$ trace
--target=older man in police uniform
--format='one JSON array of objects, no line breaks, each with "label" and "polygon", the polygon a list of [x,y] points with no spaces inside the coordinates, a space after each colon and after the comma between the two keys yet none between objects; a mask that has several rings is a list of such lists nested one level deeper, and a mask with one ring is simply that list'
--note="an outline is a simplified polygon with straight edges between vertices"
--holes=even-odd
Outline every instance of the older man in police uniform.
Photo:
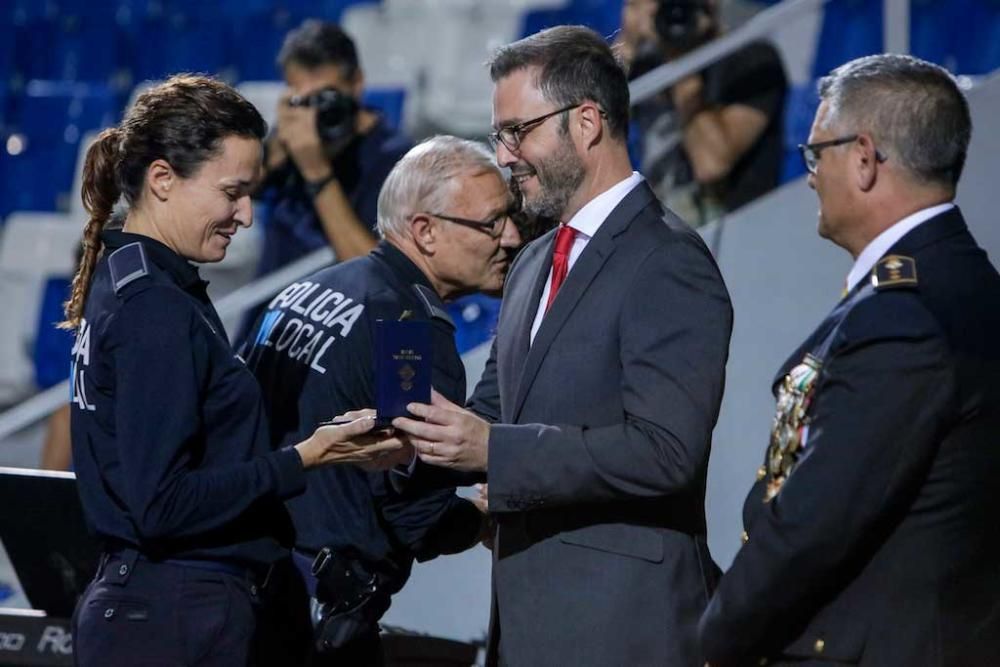
[{"label": "older man in police uniform", "polygon": [[[298,434],[335,415],[374,404],[373,349],[376,320],[423,319],[432,322],[433,387],[455,402],[465,401],[466,375],[454,342],[454,326],[442,302],[474,291],[499,291],[506,275],[510,251],[521,243],[510,217],[514,200],[490,152],[481,144],[452,137],[434,137],[410,150],[388,175],[378,201],[378,228],[383,239],[369,255],[333,266],[288,286],[270,302],[247,340],[246,363],[260,381],[269,409],[274,444],[301,440]],[[471,546],[478,539],[480,514],[473,504],[454,495],[454,486],[421,491],[348,465],[307,476],[306,492],[288,504],[297,531],[295,555],[310,593],[331,612],[346,601],[327,599],[308,571],[315,555],[327,546],[348,562],[353,578],[374,579],[377,591],[355,610],[322,619],[308,664],[364,665],[381,664],[377,620],[389,605],[389,597],[404,585],[414,556],[421,560]],[[308,610],[308,596],[288,594],[286,612],[274,611],[274,625],[297,627],[299,636],[279,647],[264,643],[274,653],[261,656],[261,664],[297,664],[306,659],[301,652],[311,653],[311,631],[302,618]],[[275,588],[302,588],[294,576]]]},{"label": "older man in police uniform", "polygon": [[819,233],[850,252],[855,259],[844,298],[780,370],[774,384],[778,410],[766,458],[744,506],[745,542],[699,623],[703,651],[712,667],[749,664],[855,664],[880,667],[924,665],[957,666],[995,664],[1000,654],[1000,497],[994,490],[1000,471],[1000,277],[970,233],[953,199],[971,134],[969,107],[953,79],[942,68],[907,56],[879,55],[851,61],[820,81],[820,104],[807,146],[800,147],[820,202]]}]

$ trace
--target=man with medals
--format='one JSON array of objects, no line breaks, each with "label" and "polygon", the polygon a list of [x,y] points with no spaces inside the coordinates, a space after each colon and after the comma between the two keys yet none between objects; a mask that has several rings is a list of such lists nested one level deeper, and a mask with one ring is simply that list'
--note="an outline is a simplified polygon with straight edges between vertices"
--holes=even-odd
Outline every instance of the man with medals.
[{"label": "man with medals", "polygon": [[884,54],[848,62],[819,82],[820,103],[807,145],[799,146],[820,202],[819,234],[847,250],[855,260],[843,299],[778,372],[774,385],[777,408],[765,461],[745,502],[743,543],[698,626],[702,650],[711,667],[764,664],[905,666],[920,665],[953,666],[996,664],[1000,649],[1000,543],[996,527],[1000,498],[993,489],[1000,472],[1000,348],[1000,276],[971,234],[953,201],[971,135],[969,107],[952,77],[941,68],[912,57]]}]

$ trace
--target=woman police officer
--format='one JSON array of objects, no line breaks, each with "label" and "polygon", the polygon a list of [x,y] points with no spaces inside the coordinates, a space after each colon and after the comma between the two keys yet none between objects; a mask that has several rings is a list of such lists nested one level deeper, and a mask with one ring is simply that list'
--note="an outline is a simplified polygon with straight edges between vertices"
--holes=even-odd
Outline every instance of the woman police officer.
[{"label": "woman police officer", "polygon": [[[62,325],[77,331],[73,357],[72,428],[73,458],[85,514],[104,549],[97,575],[78,604],[73,635],[78,665],[246,665],[254,626],[253,602],[271,564],[283,555],[291,528],[281,500],[304,490],[304,469],[328,463],[369,461],[402,446],[398,441],[372,445],[370,417],[341,426],[321,426],[310,438],[287,449],[271,451],[267,422],[257,383],[232,349],[193,262],[220,262],[238,228],[251,226],[250,192],[259,170],[266,126],[256,109],[231,88],[211,78],[180,74],[142,94],[119,127],[106,130],[87,152],[82,196],[90,217],[84,232],[84,253]],[[103,229],[120,195],[130,205],[122,230]]]}]

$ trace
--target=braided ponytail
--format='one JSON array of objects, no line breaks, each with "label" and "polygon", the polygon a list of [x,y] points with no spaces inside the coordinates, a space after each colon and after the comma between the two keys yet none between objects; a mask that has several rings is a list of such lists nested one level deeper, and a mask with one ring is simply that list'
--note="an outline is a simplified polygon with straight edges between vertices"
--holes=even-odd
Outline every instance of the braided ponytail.
[{"label": "braided ponytail", "polygon": [[121,194],[118,176],[120,157],[121,129],[110,128],[103,131],[88,149],[83,170],[83,183],[81,195],[85,209],[90,214],[83,233],[83,254],[76,274],[73,280],[71,296],[64,306],[66,319],[59,324],[59,328],[73,330],[79,326],[93,271],[102,249],[100,234],[110,217],[114,206]]}]

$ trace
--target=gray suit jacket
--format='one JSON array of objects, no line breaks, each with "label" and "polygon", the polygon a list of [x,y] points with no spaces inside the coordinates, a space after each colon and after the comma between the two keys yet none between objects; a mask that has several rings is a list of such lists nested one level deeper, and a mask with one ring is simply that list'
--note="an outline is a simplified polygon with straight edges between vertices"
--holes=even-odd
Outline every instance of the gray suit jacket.
[{"label": "gray suit jacket", "polygon": [[617,206],[578,258],[529,347],[530,330],[551,263],[553,231],[523,250],[508,277],[494,349],[470,407],[491,421],[488,476],[490,509],[498,523],[493,572],[494,593],[490,659],[509,665],[699,665],[695,628],[716,580],[717,569],[709,556],[705,539],[704,490],[711,435],[721,401],[732,320],[731,303],[716,265],[699,236],[672,213],[664,211],[644,182]]}]

